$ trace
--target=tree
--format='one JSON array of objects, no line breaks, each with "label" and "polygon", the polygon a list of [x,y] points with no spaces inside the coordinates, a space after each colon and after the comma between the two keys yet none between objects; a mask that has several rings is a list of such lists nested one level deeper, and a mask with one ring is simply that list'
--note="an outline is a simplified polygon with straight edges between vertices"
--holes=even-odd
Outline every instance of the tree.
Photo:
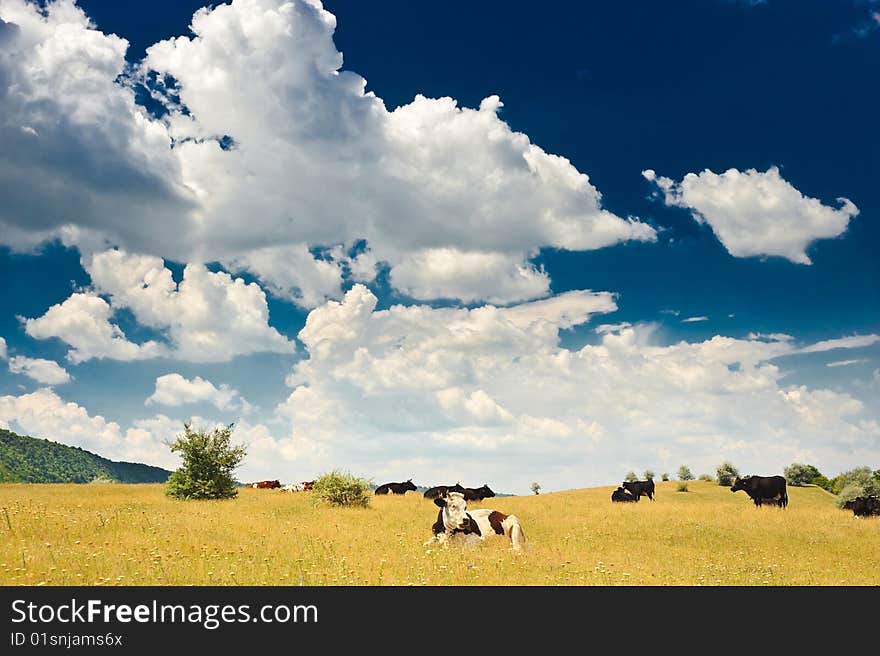
[{"label": "tree", "polygon": [[717,467],[716,471],[718,484],[724,486],[731,486],[733,483],[735,478],[739,476],[739,472],[737,468],[730,463],[726,461]]},{"label": "tree", "polygon": [[624,480],[625,481],[631,482],[633,481],[637,481],[638,479],[637,475],[632,471],[630,471],[625,475]]},{"label": "tree", "polygon": [[645,470],[644,474],[645,480],[651,480],[655,477],[655,473],[651,470]]},{"label": "tree", "polygon": [[832,491],[838,495],[837,502],[841,507],[845,502],[860,496],[880,495],[880,483],[868,466],[856,468],[845,472],[836,477],[832,481]]},{"label": "tree", "polygon": [[661,480],[664,481],[669,481],[669,475],[668,473],[664,473],[662,474],[661,475]]},{"label": "tree", "polygon": [[688,466],[683,465],[679,467],[678,474],[678,480],[683,481],[694,480],[694,476]]},{"label": "tree", "polygon": [[809,484],[820,484],[817,482],[824,478],[815,466],[799,463],[793,463],[784,469],[784,475],[788,484],[794,486],[803,486]]},{"label": "tree", "polygon": [[540,488],[541,490],[541,485],[536,482],[533,482],[530,487],[531,491],[536,495],[539,494]]},{"label": "tree", "polygon": [[167,443],[172,452],[180,453],[183,463],[169,478],[165,487],[165,493],[172,497],[183,499],[224,499],[236,497],[237,492],[232,474],[246,455],[246,449],[243,445],[235,446],[231,444],[233,424],[215,428],[209,432],[204,430],[194,431],[190,425],[184,423],[184,435],[178,435],[173,442]]}]

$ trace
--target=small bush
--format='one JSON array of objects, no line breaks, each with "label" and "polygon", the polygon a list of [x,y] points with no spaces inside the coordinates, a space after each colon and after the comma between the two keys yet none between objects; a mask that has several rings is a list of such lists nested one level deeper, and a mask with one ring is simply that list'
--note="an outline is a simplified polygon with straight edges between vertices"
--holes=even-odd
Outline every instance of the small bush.
[{"label": "small bush", "polygon": [[688,483],[683,481],[677,484],[676,489],[677,492],[688,492]]},{"label": "small bush", "polygon": [[694,477],[689,467],[685,465],[681,465],[678,471],[678,480],[683,481],[693,480]]},{"label": "small bush", "polygon": [[625,475],[624,480],[624,481],[631,482],[637,481],[638,479],[637,475],[632,470]]},{"label": "small bush", "polygon": [[644,473],[645,480],[653,480],[655,476],[655,473],[651,470],[646,470]]},{"label": "small bush", "polygon": [[669,475],[668,473],[665,473],[661,474],[661,480],[665,482],[665,481],[669,481]]},{"label": "small bush", "polygon": [[740,474],[737,468],[730,463],[725,461],[716,469],[718,484],[722,486],[732,486],[734,481]]},{"label": "small bush", "polygon": [[698,480],[703,481],[709,482],[713,482],[716,480],[709,474],[705,473],[698,475]]},{"label": "small bush", "polygon": [[312,490],[314,500],[336,506],[356,506],[367,507],[370,502],[372,481],[356,477],[348,473],[344,473],[334,470],[321,476],[315,480]]}]

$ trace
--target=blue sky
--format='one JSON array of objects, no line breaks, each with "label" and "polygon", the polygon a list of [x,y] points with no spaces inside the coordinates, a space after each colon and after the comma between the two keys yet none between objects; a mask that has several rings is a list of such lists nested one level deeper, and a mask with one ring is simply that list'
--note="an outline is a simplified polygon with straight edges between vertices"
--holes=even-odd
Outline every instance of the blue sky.
[{"label": "blue sky", "polygon": [[876,115],[879,103],[880,3],[865,0],[572,3],[547,11],[529,3],[442,3],[326,1],[323,5],[255,0],[205,10],[189,29],[199,2],[58,2],[41,11],[22,0],[0,0],[0,151],[0,278],[0,424],[118,458],[174,466],[163,442],[191,418],[203,425],[234,421],[250,452],[242,477],[300,480],[337,466],[382,481],[491,483],[522,494],[535,479],[547,490],[615,483],[630,469],[713,471],[723,458],[752,473],[775,473],[794,460],[811,462],[830,475],[857,465],[880,466],[880,238]]}]

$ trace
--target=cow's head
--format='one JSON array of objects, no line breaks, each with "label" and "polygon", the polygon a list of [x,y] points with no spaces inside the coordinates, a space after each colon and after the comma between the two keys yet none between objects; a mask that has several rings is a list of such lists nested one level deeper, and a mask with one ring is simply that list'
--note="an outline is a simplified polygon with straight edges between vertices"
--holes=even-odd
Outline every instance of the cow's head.
[{"label": "cow's head", "polygon": [[450,492],[445,496],[434,499],[434,503],[442,509],[442,517],[445,527],[449,530],[463,530],[469,528],[469,518],[467,514],[467,504],[462,493],[456,492]]},{"label": "cow's head", "polygon": [[495,497],[495,493],[491,490],[487,484],[484,484],[479,490],[482,497],[486,498],[491,497]]},{"label": "cow's head", "polygon": [[730,489],[733,493],[739,490],[747,491],[747,484],[750,478],[750,477],[741,478],[738,475],[735,479],[733,484]]},{"label": "cow's head", "polygon": [[457,482],[456,484],[452,486],[448,486],[448,492],[451,492],[464,493],[465,489],[460,483],[461,482]]},{"label": "cow's head", "polygon": [[416,491],[416,487],[411,480],[410,478],[409,480],[408,480],[402,484],[402,488],[406,491]]}]

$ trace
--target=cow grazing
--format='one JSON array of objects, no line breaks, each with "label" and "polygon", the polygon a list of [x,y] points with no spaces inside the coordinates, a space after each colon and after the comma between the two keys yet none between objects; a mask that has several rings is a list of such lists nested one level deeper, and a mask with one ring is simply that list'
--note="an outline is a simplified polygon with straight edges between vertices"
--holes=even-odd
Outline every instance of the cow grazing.
[{"label": "cow grazing", "polygon": [[655,488],[653,479],[650,479],[645,481],[626,481],[622,483],[622,487],[627,491],[633,495],[636,501],[639,501],[640,497],[644,494],[652,501],[654,500],[654,494]]},{"label": "cow grazing", "polygon": [[494,534],[506,536],[510,540],[513,549],[519,551],[525,543],[525,537],[520,522],[516,516],[508,515],[492,509],[476,509],[468,512],[464,493],[451,492],[445,496],[434,499],[434,503],[440,507],[436,521],[432,527],[433,537],[423,544],[428,545],[434,543],[445,543],[450,539],[460,535],[469,541],[481,541]]},{"label": "cow grazing", "polygon": [[396,494],[403,495],[408,491],[416,491],[416,487],[410,479],[402,483],[391,482],[378,486],[374,492],[374,494],[379,495]]},{"label": "cow grazing", "polygon": [[466,501],[480,501],[486,498],[494,497],[495,493],[485,484],[479,488],[464,488],[463,494]]},{"label": "cow grazing", "polygon": [[273,489],[282,487],[280,481],[276,480],[266,480],[252,483],[251,487],[254,489]]},{"label": "cow grazing", "polygon": [[308,491],[312,490],[315,482],[314,480],[312,481],[305,481],[300,484],[303,486],[303,491]]},{"label": "cow grazing", "polygon": [[639,500],[637,498],[623,487],[619,487],[614,491],[612,492],[611,499],[612,502],[636,502]]},{"label": "cow grazing", "polygon": [[427,499],[436,499],[445,496],[451,492],[455,492],[464,493],[465,488],[458,483],[451,486],[437,486],[430,488],[424,492],[423,496]]},{"label": "cow grazing", "polygon": [[300,492],[305,490],[303,483],[292,483],[282,487],[282,490],[288,492]]},{"label": "cow grazing", "polygon": [[787,507],[788,501],[785,477],[779,476],[754,476],[736,477],[734,483],[730,488],[733,493],[741,489],[746,492],[753,501],[757,508],[764,504],[771,505],[777,505],[781,508]]},{"label": "cow grazing", "polygon": [[844,503],[843,509],[850,510],[853,512],[854,518],[874,516],[880,516],[880,498],[871,494],[870,496],[861,496]]}]

